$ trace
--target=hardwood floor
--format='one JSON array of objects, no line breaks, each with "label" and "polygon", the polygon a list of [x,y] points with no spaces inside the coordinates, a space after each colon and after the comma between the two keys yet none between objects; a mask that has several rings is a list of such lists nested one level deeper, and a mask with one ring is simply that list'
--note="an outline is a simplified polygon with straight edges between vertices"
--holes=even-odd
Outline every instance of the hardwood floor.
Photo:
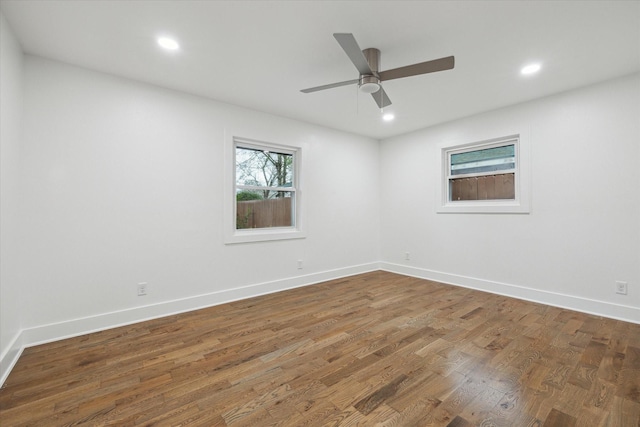
[{"label": "hardwood floor", "polygon": [[640,325],[633,324],[384,272],[376,272],[236,302],[29,348],[25,350],[0,392],[0,423],[4,426],[121,425],[276,426],[542,426],[575,427],[596,426],[640,427]]}]

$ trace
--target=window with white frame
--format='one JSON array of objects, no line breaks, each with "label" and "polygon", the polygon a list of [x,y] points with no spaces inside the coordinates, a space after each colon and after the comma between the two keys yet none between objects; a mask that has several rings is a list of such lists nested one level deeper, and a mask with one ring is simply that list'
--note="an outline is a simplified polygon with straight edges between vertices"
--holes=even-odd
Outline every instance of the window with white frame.
[{"label": "window with white frame", "polygon": [[519,134],[506,137],[442,148],[442,177],[441,200],[438,212],[462,212],[499,213],[503,212],[520,213],[528,213],[528,191],[523,185],[529,181],[523,177],[521,140]]},{"label": "window with white frame", "polygon": [[300,233],[300,199],[299,180],[300,148],[290,147],[233,137],[232,153],[233,197],[232,229],[228,235],[227,243],[283,239],[303,237]]}]

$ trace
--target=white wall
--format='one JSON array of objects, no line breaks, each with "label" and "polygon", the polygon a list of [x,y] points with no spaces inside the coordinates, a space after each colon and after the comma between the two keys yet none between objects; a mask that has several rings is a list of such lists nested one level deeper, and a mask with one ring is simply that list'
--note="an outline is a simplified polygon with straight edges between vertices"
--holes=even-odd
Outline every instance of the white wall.
[{"label": "white wall", "polygon": [[[262,293],[378,268],[378,143],[373,139],[347,134],[38,58],[25,56],[25,106],[22,173],[24,177],[23,248],[19,265],[25,286],[21,317],[27,342],[36,342]],[[307,229],[307,239],[226,246],[223,242],[223,196],[225,131],[242,136],[303,147],[302,175]],[[148,281],[148,296],[137,297],[136,284]],[[297,270],[297,259],[304,259],[304,269]]]},{"label": "white wall", "polygon": [[[437,126],[417,132],[383,141],[381,145],[381,254],[383,268],[404,273],[626,319],[640,322],[640,119],[640,74]],[[471,142],[513,134],[514,130],[527,133],[531,149],[532,211],[527,215],[437,214],[435,192],[439,184],[439,144],[454,142]],[[627,281],[630,289],[627,296],[616,295],[613,288],[616,280]],[[404,260],[404,252],[410,252],[411,260]]]},{"label": "white wall", "polygon": [[3,15],[0,14],[0,375],[9,369],[20,347],[18,340],[21,327],[20,316],[20,284],[15,265],[18,239],[16,234],[18,214],[17,209],[20,200],[19,183],[20,132],[23,98],[23,56],[20,48]]}]

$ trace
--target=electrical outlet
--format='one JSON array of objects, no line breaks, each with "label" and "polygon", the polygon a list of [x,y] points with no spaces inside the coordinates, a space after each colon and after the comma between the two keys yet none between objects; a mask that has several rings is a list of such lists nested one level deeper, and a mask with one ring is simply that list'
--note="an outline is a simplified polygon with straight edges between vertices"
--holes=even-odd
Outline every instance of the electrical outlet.
[{"label": "electrical outlet", "polygon": [[409,261],[411,258],[410,259],[410,254],[409,252],[405,252],[404,257],[405,260]]},{"label": "electrical outlet", "polygon": [[626,295],[627,295],[627,290],[628,290],[627,286],[628,286],[627,282],[620,281],[616,281],[615,284],[616,286],[615,291],[617,294]]},{"label": "electrical outlet", "polygon": [[138,296],[142,296],[147,295],[147,282],[142,282],[137,284],[137,294]]},{"label": "electrical outlet", "polygon": [[303,260],[298,260],[297,263],[297,269],[303,269]]}]

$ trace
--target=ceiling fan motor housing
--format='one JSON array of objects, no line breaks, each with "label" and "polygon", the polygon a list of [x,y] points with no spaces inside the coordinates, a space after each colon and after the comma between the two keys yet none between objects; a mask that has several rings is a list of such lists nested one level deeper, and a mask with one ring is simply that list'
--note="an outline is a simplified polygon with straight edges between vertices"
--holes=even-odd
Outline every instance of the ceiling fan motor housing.
[{"label": "ceiling fan motor housing", "polygon": [[380,50],[375,48],[367,48],[362,51],[368,63],[371,70],[374,74],[377,74],[379,70],[380,54]]},{"label": "ceiling fan motor housing", "polygon": [[363,93],[376,93],[380,88],[380,81],[377,75],[379,70],[380,54],[380,50],[373,48],[367,48],[362,51],[368,63],[373,75],[360,75],[359,88]]}]

